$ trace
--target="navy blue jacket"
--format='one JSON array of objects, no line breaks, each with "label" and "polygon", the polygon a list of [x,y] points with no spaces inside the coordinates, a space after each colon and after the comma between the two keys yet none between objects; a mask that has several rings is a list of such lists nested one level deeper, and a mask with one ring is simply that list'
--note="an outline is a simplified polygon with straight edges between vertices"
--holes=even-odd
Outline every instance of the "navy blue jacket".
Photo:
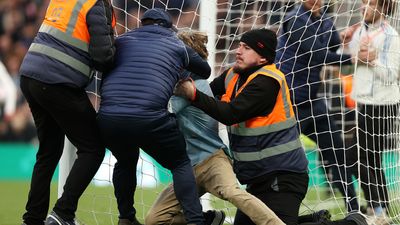
[{"label": "navy blue jacket", "polygon": [[188,73],[182,73],[184,68],[197,74],[204,78],[208,78],[210,74],[211,69],[207,62],[200,57],[193,49],[187,47],[180,41],[172,30],[158,25],[146,25],[122,35],[116,39],[116,48],[115,67],[109,73],[104,75],[101,90],[101,96],[102,100],[99,113],[110,116],[117,116],[147,118],[159,118],[168,114],[167,107],[168,102],[173,93],[173,88],[178,81],[188,75]]},{"label": "navy blue jacket", "polygon": [[327,14],[325,9],[321,13],[321,17],[316,17],[312,15],[310,11],[305,9],[302,5],[296,7],[285,16],[283,24],[278,37],[277,55],[275,60],[278,67],[286,76],[288,85],[292,92],[292,101],[297,104],[311,99],[315,99],[320,85],[320,73],[323,66],[329,64],[351,64],[351,55],[342,54],[344,55],[336,54],[336,50],[340,47],[341,41],[339,35],[334,26],[332,19]]}]

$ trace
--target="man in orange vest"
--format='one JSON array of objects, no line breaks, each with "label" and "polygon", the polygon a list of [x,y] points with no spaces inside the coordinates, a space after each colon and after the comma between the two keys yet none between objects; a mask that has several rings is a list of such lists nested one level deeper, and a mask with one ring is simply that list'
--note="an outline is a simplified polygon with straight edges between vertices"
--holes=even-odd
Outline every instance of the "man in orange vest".
[{"label": "man in orange vest", "polygon": [[[313,220],[314,216],[310,216],[310,221],[299,220],[298,216],[300,205],[307,192],[309,178],[307,172],[308,162],[301,144],[287,84],[283,73],[276,68],[274,62],[277,39],[275,32],[265,29],[250,30],[242,35],[236,54],[236,61],[234,66],[212,81],[210,85],[215,96],[222,96],[220,101],[197,90],[190,81],[183,81],[177,86],[175,93],[191,100],[192,105],[201,109],[215,119],[227,125],[230,144],[234,162],[233,167],[239,181],[247,186],[247,191],[257,197],[267,205],[285,224],[294,225],[305,222],[325,223],[324,218]],[[357,214],[352,214],[345,219],[331,224],[354,225],[365,224],[365,219]],[[255,224],[242,211],[237,210],[234,225]]]},{"label": "man in orange vest", "polygon": [[[95,71],[103,72],[108,70],[113,61],[115,51],[113,30],[115,23],[115,19],[111,5],[108,0],[73,0],[69,1],[51,1],[49,5],[43,22],[25,57],[20,69],[21,79],[21,89],[29,104],[36,125],[39,142],[39,146],[31,180],[31,184],[25,213],[23,217],[24,224],[31,225],[38,225],[75,224],[75,213],[79,199],[97,171],[104,157],[105,148],[102,143],[96,123],[96,113],[84,89],[92,79]],[[64,186],[64,191],[62,195],[57,201],[50,215],[46,218],[49,207],[50,187],[51,179],[62,154],[65,135],[77,149],[77,158],[74,163]]]},{"label": "man in orange vest", "polygon": [[[273,64],[275,56],[276,41],[276,33],[266,29],[247,31],[241,38],[236,54],[236,61],[234,66],[215,79],[210,85],[215,96],[222,96],[220,101],[194,90],[192,86],[182,83],[184,95],[193,100],[192,104],[227,126],[231,150],[233,155],[234,162],[233,167],[239,181],[243,184],[247,184],[247,191],[262,200],[285,224],[297,224],[298,215],[300,204],[306,194],[308,185],[307,160],[301,144],[291,103],[289,92],[284,75]],[[247,215],[238,209],[235,219],[235,224],[254,224]]]}]

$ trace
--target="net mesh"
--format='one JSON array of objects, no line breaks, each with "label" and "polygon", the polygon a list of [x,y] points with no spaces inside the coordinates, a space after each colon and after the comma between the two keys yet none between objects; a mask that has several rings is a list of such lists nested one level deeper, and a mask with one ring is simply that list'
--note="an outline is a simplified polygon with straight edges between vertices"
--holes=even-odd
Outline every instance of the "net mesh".
[{"label": "net mesh", "polygon": [[[186,28],[204,31],[216,38],[209,43],[210,63],[213,67],[213,76],[217,76],[234,63],[239,37],[245,32],[254,28],[269,28],[283,35],[291,35],[290,31],[282,34],[284,17],[302,1],[288,0],[232,0],[228,1],[214,0],[112,0],[117,19],[116,32],[118,36],[139,26],[140,15],[147,9],[155,7],[167,9],[172,15],[178,29]],[[319,89],[315,97],[311,97],[312,93],[306,93],[309,97],[301,103],[293,103],[296,107],[306,102],[312,108],[317,100],[325,103],[330,112],[330,116],[340,131],[329,130],[324,132],[333,140],[333,133],[337,132],[344,141],[345,149],[355,148],[359,155],[363,145],[357,131],[361,129],[359,117],[363,115],[359,106],[349,97],[352,86],[351,76],[341,76],[348,68],[340,64],[335,66],[324,62],[316,65],[309,63],[304,69],[310,71],[316,67],[321,67],[320,80],[315,81],[306,73],[307,81],[300,86],[288,85],[293,89],[318,85]],[[334,183],[338,183],[344,188],[348,187],[343,180],[334,180],[331,167],[324,162],[321,144],[315,133],[307,133],[300,123],[311,119],[311,129],[317,129],[318,123],[317,117],[312,113],[307,117],[299,119],[303,145],[309,162],[309,189],[300,210],[300,215],[323,209],[329,209],[335,219],[343,218],[347,212],[345,201],[350,196],[343,196]],[[374,154],[374,158],[368,158],[367,163],[362,165],[359,163],[349,164],[346,159],[340,161],[335,154],[336,164],[344,168],[345,173],[349,173],[351,166],[365,166],[382,177],[382,170],[386,176],[383,185],[388,191],[388,196],[384,202],[390,205],[387,217],[391,223],[400,223],[400,167],[398,116],[396,109],[386,107],[388,119],[384,121],[390,132],[376,134],[384,137],[376,140],[385,142],[383,148],[370,149]],[[86,224],[116,224],[118,213],[112,185],[112,171],[115,160],[108,151],[106,157],[99,171],[80,202],[77,216]],[[159,193],[171,180],[171,174],[142,152],[137,168],[138,184],[135,199],[135,206],[138,212],[137,217],[143,222],[147,211]],[[327,0],[322,2],[326,14],[333,22],[338,32],[344,31],[349,26],[363,21],[365,15],[361,1],[345,0]],[[229,203],[207,194],[204,206],[224,210],[228,213],[226,223],[232,224],[236,209]],[[353,174],[352,179],[346,182],[354,185],[357,199],[362,207],[355,209],[368,214],[371,221],[375,221],[378,217],[369,211],[362,210],[369,205],[361,186],[362,182],[357,178],[358,174]],[[87,91],[96,109],[100,106],[99,87],[102,75],[98,75]],[[386,20],[395,30],[399,30],[399,13],[397,8]],[[216,19],[207,12],[201,12],[201,4],[214,4],[216,8]],[[211,26],[200,26],[203,18],[210,18],[214,20]],[[292,62],[296,63],[298,55],[294,54]],[[277,51],[284,51],[290,46],[284,46]],[[365,184],[377,183],[368,179]],[[299,72],[294,69],[289,72],[295,74]],[[381,168],[377,167],[377,161],[381,162]],[[302,54],[315,53],[311,50]],[[332,38],[328,31],[327,38]],[[383,65],[388,68],[394,65]]]}]

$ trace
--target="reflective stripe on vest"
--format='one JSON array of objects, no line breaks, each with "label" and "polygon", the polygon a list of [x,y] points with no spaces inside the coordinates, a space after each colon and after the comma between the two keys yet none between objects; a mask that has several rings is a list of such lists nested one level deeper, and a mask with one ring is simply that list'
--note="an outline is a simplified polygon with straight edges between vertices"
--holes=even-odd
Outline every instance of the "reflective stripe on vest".
[{"label": "reflective stripe on vest", "polygon": [[261,72],[266,73],[273,77],[281,83],[282,95],[285,113],[287,118],[290,118],[290,107],[291,107],[288,101],[288,96],[286,96],[287,90],[287,85],[284,85],[284,80],[285,78],[280,76],[277,74],[269,70],[264,69],[266,68],[261,68],[261,69],[257,71]]},{"label": "reflective stripe on vest", "polygon": [[228,72],[225,79],[225,90],[226,90],[229,84],[235,75],[234,71],[233,73],[233,68],[231,68]]},{"label": "reflective stripe on vest", "polygon": [[297,139],[287,143],[272,147],[266,148],[256,152],[238,152],[232,151],[233,157],[235,160],[240,161],[255,161],[262,160],[262,159],[274,156],[292,151],[297,149],[302,148],[302,144],[299,138],[297,138]]},{"label": "reflective stripe on vest", "polygon": [[53,58],[61,62],[90,77],[91,71],[91,70],[89,66],[74,58],[58,50],[48,46],[42,44],[32,43],[28,51],[40,53],[52,58]]},{"label": "reflective stripe on vest", "polygon": [[64,42],[68,43],[68,44],[77,48],[83,51],[88,52],[89,44],[82,41],[73,37],[69,34],[63,32],[58,29],[53,27],[46,24],[42,24],[39,30],[39,32],[46,33]]},{"label": "reflective stripe on vest", "polygon": [[[97,1],[95,0],[72,0],[70,1],[51,1],[47,9],[45,18],[39,30],[40,33],[45,33],[63,42],[69,46],[71,46],[83,51],[86,54],[88,54],[89,44],[90,38],[85,19],[87,14]],[[91,68],[83,62],[51,46],[46,45],[46,43],[39,44],[34,42],[29,49],[30,51],[42,54],[57,60],[91,78]]]},{"label": "reflective stripe on vest", "polygon": [[[73,35],[75,29],[87,29],[87,27],[76,27],[78,26],[82,26],[78,24],[79,15],[84,8],[89,3],[90,7],[94,5],[96,1],[92,0],[77,0],[71,9],[68,4],[72,3],[50,3],[52,7],[49,6],[48,12],[46,12],[46,16],[44,21],[39,30],[39,32],[46,33],[62,41],[83,51],[88,52],[89,44],[89,38],[88,34],[87,34],[79,38]],[[70,15],[68,15],[68,11],[70,11]],[[84,17],[87,15],[83,15]],[[83,32],[87,33],[87,31]]]},{"label": "reflective stripe on vest", "polygon": [[227,127],[227,131],[232,134],[242,136],[256,136],[275,132],[291,128],[295,126],[296,126],[297,122],[295,118],[289,118],[288,120],[281,122],[269,125],[269,126],[258,127],[254,128],[249,128],[243,127],[243,123],[239,124],[239,126],[237,127],[231,126]]}]

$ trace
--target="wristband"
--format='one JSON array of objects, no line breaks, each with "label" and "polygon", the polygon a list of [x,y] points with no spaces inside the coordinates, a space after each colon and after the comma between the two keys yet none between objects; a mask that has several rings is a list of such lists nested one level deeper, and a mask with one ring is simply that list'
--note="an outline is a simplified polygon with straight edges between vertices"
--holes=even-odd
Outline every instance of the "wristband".
[{"label": "wristband", "polygon": [[190,80],[194,89],[194,91],[193,95],[191,99],[191,101],[195,101],[196,97],[197,90],[194,82],[193,79],[190,78]]}]

